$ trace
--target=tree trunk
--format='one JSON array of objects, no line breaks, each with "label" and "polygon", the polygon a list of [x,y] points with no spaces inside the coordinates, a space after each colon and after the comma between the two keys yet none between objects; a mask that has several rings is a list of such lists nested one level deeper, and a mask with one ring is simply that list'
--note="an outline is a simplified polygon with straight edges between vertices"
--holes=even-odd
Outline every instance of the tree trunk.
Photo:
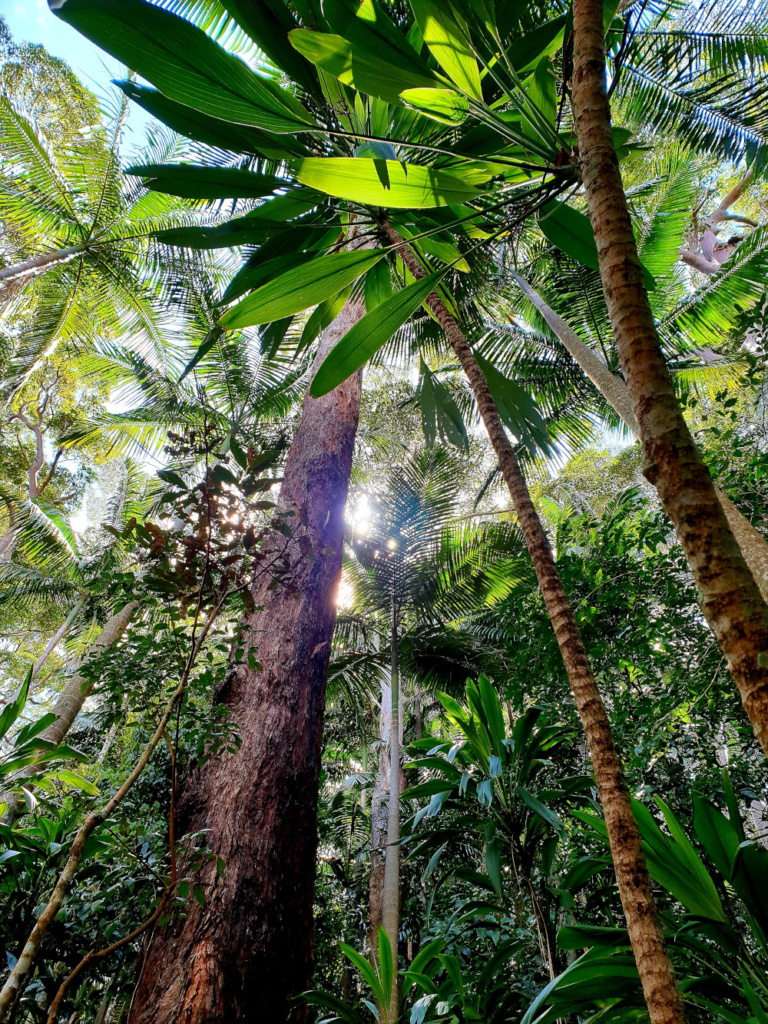
[{"label": "tree trunk", "polygon": [[48,642],[42,653],[35,663],[32,669],[31,681],[35,680],[46,661],[59,642],[68,632],[79,613],[85,604],[86,598],[81,596],[75,604],[60,627],[53,635]]},{"label": "tree trunk", "polygon": [[[509,271],[511,276],[531,303],[538,309],[552,330],[572,357],[635,436],[639,439],[640,433],[630,396],[624,381],[612,373],[608,366],[588,347],[570,327],[541,297],[524,278],[513,271]],[[768,603],[768,544],[765,539],[748,521],[724,493],[715,485],[716,494],[733,533],[764,600]]]},{"label": "tree trunk", "polygon": [[[514,506],[532,560],[549,618],[552,624],[588,745],[609,840],[616,876],[630,938],[652,1024],[683,1024],[684,1016],[682,1001],[656,912],[649,878],[628,792],[610,726],[572,610],[558,574],[548,539],[533,505],[526,482],[504,428],[486,380],[461,329],[435,291],[426,299],[467,375]],[[401,237],[387,224],[383,229],[391,243],[400,245],[399,254],[415,278],[422,278],[425,272]]]},{"label": "tree trunk", "polygon": [[371,960],[375,964],[378,958],[378,930],[382,923],[382,907],[388,824],[387,802],[390,789],[390,744],[392,729],[392,695],[389,675],[382,675],[381,701],[379,721],[379,738],[378,765],[372,798],[371,819],[371,865],[369,883],[369,905],[368,938]]},{"label": "tree trunk", "polygon": [[745,710],[764,749],[768,754],[768,608],[733,536],[707,470],[694,443],[679,407],[648,301],[611,132],[609,102],[606,92],[602,0],[574,0],[574,63],[572,97],[583,179],[587,194],[589,214],[597,246],[602,283],[620,361],[643,444],[643,474],[654,484],[676,531],[697,585],[702,611],[716,637],[738,687]]},{"label": "tree trunk", "polygon": [[[133,1024],[230,1024],[255,1017],[273,1024],[307,1019],[304,1005],[290,1000],[308,986],[312,967],[312,920],[317,830],[317,804],[326,672],[335,621],[343,537],[343,518],[359,411],[361,372],[318,401],[307,395],[285,469],[280,506],[294,512],[292,537],[286,544],[293,566],[290,585],[271,586],[267,577],[254,584],[255,611],[244,621],[240,645],[257,656],[261,666],[241,665],[229,672],[215,699],[226,706],[242,740],[239,750],[190,769],[183,783],[175,834],[203,833],[214,858],[201,869],[197,882],[205,887],[205,907],[190,900],[186,917],[156,931],[128,1019]],[[322,336],[315,369],[344,334],[364,313],[363,302],[349,302]],[[262,550],[268,555],[285,549],[286,538],[277,532]],[[216,871],[216,857],[224,861],[223,876]]]},{"label": "tree trunk", "polygon": [[393,596],[392,614],[390,678],[391,690],[391,722],[389,752],[390,762],[390,786],[387,821],[387,845],[385,856],[382,901],[382,925],[389,940],[394,967],[391,1000],[388,1007],[382,1007],[381,1024],[394,1024],[398,1016],[398,978],[397,974],[400,907],[400,849],[399,845],[400,835],[400,692],[398,614],[396,603]]},{"label": "tree trunk", "polygon": [[75,246],[42,254],[23,263],[14,265],[0,270],[0,306],[14,298],[30,280],[41,275],[56,266],[69,261],[86,250],[87,245],[83,243]]},{"label": "tree trunk", "polygon": [[[41,738],[57,745],[62,743],[81,709],[94,684],[83,676],[78,669],[68,679],[52,711],[58,718],[40,734]],[[107,622],[96,640],[88,650],[85,660],[89,661],[110,649],[121,639],[138,605],[133,601],[113,615]],[[22,802],[15,793],[5,793],[2,799],[8,804],[3,823],[11,826],[21,814]],[[13,781],[9,779],[5,783],[12,785]],[[25,771],[35,771],[34,766]],[[45,770],[45,763],[38,770]]]}]

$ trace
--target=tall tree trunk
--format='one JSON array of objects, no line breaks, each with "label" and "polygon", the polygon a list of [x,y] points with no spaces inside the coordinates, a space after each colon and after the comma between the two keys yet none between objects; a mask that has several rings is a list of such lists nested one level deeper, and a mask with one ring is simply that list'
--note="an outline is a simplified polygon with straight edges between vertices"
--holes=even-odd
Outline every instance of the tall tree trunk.
[{"label": "tall tree trunk", "polygon": [[[318,401],[307,395],[288,457],[280,498],[282,509],[293,512],[293,533],[287,548],[292,562],[291,585],[270,586],[269,579],[260,579],[252,589],[257,610],[247,618],[241,631],[240,646],[256,655],[261,667],[240,666],[229,673],[215,699],[227,707],[241,739],[240,749],[189,771],[183,783],[176,828],[177,836],[206,829],[206,842],[215,858],[201,870],[198,881],[205,887],[205,907],[191,900],[186,917],[156,931],[129,1015],[130,1024],[230,1024],[255,1017],[271,1024],[307,1019],[302,1002],[290,1000],[308,986],[312,967],[312,920],[317,830],[317,805],[326,673],[334,627],[343,538],[343,518],[359,411],[361,372]],[[363,302],[349,302],[322,337],[315,370],[347,330],[365,314]],[[268,555],[284,549],[287,539],[277,532],[263,550]],[[216,870],[217,856],[226,864],[222,877]]]},{"label": "tall tree trunk", "polygon": [[[533,305],[538,309],[549,326],[576,362],[635,436],[639,439],[640,433],[629,392],[623,380],[612,373],[608,366],[581,339],[570,327],[542,298],[521,275],[511,270],[510,275]],[[748,521],[724,493],[715,485],[716,494],[733,533],[764,600],[768,603],[768,544],[765,539]]]},{"label": "tall tree trunk", "polygon": [[49,640],[40,656],[34,664],[32,670],[31,681],[35,680],[50,655],[60,641],[69,631],[77,616],[85,604],[86,598],[81,596],[72,608],[62,624]]},{"label": "tall tree trunk", "polygon": [[715,634],[739,690],[743,704],[758,739],[768,755],[768,608],[733,536],[707,470],[685,423],[662,352],[643,279],[611,131],[609,102],[606,91],[602,0],[573,0],[574,62],[572,96],[582,174],[587,194],[589,214],[596,241],[602,283],[618,354],[643,444],[643,474],[654,484],[675,529],[697,585],[702,611]]},{"label": "tall tree trunk", "polygon": [[390,677],[391,695],[391,722],[389,751],[390,763],[390,786],[387,821],[387,846],[385,856],[382,901],[382,925],[389,941],[394,967],[391,1000],[387,1008],[382,1007],[381,1024],[394,1024],[398,1016],[398,978],[397,974],[400,907],[400,797],[401,790],[400,777],[400,685],[399,660],[398,609],[393,595],[392,611]]},{"label": "tall tree trunk", "polygon": [[[685,1020],[683,1005],[654,904],[649,877],[628,792],[606,712],[572,610],[558,574],[548,539],[532,502],[526,482],[513,449],[507,437],[486,380],[461,329],[435,291],[426,299],[467,375],[515,509],[533,564],[548,614],[552,624],[587,741],[608,834],[614,867],[630,938],[652,1024],[681,1024]],[[383,229],[390,243],[400,245],[398,252],[415,278],[422,278],[425,272],[403,239],[387,224]]]},{"label": "tall tree trunk", "polygon": [[[109,650],[121,639],[138,606],[137,602],[131,602],[113,615],[107,622],[81,662],[81,666],[69,678],[51,712],[57,716],[56,720],[40,734],[41,738],[58,746],[62,743],[94,686],[94,682],[84,677],[81,670],[87,662]],[[20,815],[22,808],[22,802],[15,793],[5,793],[3,799],[7,804],[4,820],[5,824],[12,825]],[[5,784],[13,784],[13,779],[8,779]],[[35,769],[26,769],[27,774]],[[40,770],[45,770],[43,764]]]},{"label": "tall tree trunk", "polygon": [[390,789],[390,770],[391,766],[390,743],[392,728],[392,699],[390,677],[388,671],[385,677],[382,672],[381,699],[379,721],[379,745],[377,770],[372,797],[371,814],[371,865],[369,881],[369,906],[368,937],[371,959],[376,964],[378,956],[378,930],[382,923],[382,908],[388,824],[387,806]]}]

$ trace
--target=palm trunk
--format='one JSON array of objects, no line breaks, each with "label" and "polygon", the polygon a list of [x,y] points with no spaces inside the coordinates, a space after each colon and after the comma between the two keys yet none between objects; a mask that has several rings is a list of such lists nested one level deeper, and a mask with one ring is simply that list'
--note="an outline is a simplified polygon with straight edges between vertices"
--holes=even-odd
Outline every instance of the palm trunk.
[{"label": "palm trunk", "polygon": [[572,97],[581,164],[605,297],[618,353],[640,433],[643,452],[643,473],[657,488],[661,500],[672,521],[698,587],[702,611],[718,641],[739,690],[743,704],[758,739],[768,755],[768,608],[730,529],[709,474],[691,436],[678,403],[648,301],[611,132],[609,103],[606,91],[602,0],[573,0],[574,67]]},{"label": "palm trunk", "polygon": [[[199,871],[198,884],[205,886],[205,907],[191,901],[185,918],[156,930],[129,1016],[130,1024],[226,1024],[257,1018],[274,1024],[306,1020],[306,1007],[291,999],[308,986],[312,968],[312,919],[317,833],[317,805],[326,673],[335,621],[343,537],[343,518],[359,412],[361,372],[318,401],[307,395],[285,468],[280,506],[294,513],[291,539],[277,533],[262,551],[268,556],[286,549],[293,567],[289,585],[270,586],[269,578],[259,579],[252,588],[256,609],[244,622],[239,644],[261,662],[251,669],[246,663],[230,670],[215,699],[226,706],[242,741],[239,750],[190,769],[183,782],[175,834],[204,833],[214,858]],[[349,302],[322,336],[315,369],[364,311],[363,302]],[[216,857],[225,861],[223,876],[216,871]]]},{"label": "palm trunk", "polygon": [[390,678],[391,692],[391,722],[389,752],[390,760],[390,784],[387,819],[387,845],[385,857],[382,902],[382,925],[389,941],[394,965],[392,993],[389,1006],[382,1009],[382,1024],[394,1024],[398,1016],[398,982],[397,971],[400,904],[400,827],[400,706],[399,646],[396,602],[393,596],[392,614]]},{"label": "palm trunk", "polygon": [[[651,885],[628,792],[606,712],[572,610],[558,574],[548,539],[533,505],[526,482],[513,449],[505,433],[498,411],[484,376],[461,329],[435,291],[426,299],[467,375],[514,506],[533,564],[548,614],[552,624],[587,741],[604,816],[616,876],[630,938],[652,1024],[683,1024],[684,1012],[674,970],[669,959],[653,899]],[[388,224],[383,228],[391,244],[399,244],[399,254],[415,278],[422,278],[425,272],[403,240]]]},{"label": "palm trunk", "polygon": [[[41,738],[58,746],[62,743],[93,687],[94,682],[84,677],[78,669],[68,679],[52,711],[57,716],[56,720],[40,734]],[[88,661],[112,648],[121,638],[138,606],[136,602],[132,602],[113,615],[108,621],[86,655]],[[15,793],[6,793],[2,799],[8,804],[3,823],[11,826],[21,814],[22,803]],[[6,783],[13,784],[13,779],[8,779]],[[25,770],[27,774],[35,768]],[[46,768],[44,763],[39,770]]]},{"label": "palm trunk", "polygon": [[[639,439],[640,433],[627,387],[623,380],[613,374],[609,368],[578,336],[569,326],[541,297],[522,276],[511,270],[510,274],[528,299],[540,312],[549,326],[572,357],[635,436]],[[715,485],[716,494],[733,533],[764,600],[768,603],[768,544],[765,539],[748,521],[724,493]]]},{"label": "palm trunk", "polygon": [[379,724],[379,742],[378,763],[372,798],[371,821],[371,865],[369,883],[369,906],[368,937],[371,959],[375,965],[378,955],[378,930],[382,923],[383,893],[388,824],[387,802],[390,789],[390,775],[391,763],[390,746],[392,730],[392,697],[389,673],[382,678]]},{"label": "palm trunk", "polygon": [[31,678],[32,682],[37,677],[46,661],[56,646],[68,632],[79,613],[85,604],[86,598],[81,596],[75,604],[60,627],[51,637],[42,653],[33,666]]},{"label": "palm trunk", "polygon": [[0,305],[11,300],[33,278],[39,276],[61,264],[69,261],[86,250],[87,244],[83,243],[71,247],[42,254],[23,263],[14,265],[0,270]]}]

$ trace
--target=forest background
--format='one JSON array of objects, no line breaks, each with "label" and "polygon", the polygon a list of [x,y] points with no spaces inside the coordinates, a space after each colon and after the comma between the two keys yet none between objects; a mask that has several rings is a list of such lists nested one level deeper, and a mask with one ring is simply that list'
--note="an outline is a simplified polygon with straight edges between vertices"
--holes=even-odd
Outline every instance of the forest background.
[{"label": "forest background", "polygon": [[[106,49],[120,86],[89,91],[64,62],[0,26],[0,423],[0,726],[4,821],[0,828],[0,931],[8,971],[0,1018],[27,1021],[183,1020],[245,1020],[254,1005],[277,1020],[504,1022],[681,1020],[680,1011],[650,1000],[637,935],[626,929],[589,749],[536,573],[541,571],[509,475],[525,476],[598,686],[624,771],[666,947],[652,952],[674,968],[688,1019],[763,1023],[768,1017],[768,810],[764,759],[685,555],[647,471],[604,297],[584,189],[556,172],[574,153],[567,4],[457,4],[441,19],[427,2],[381,4],[393,85],[370,59],[356,3],[267,4],[261,33],[239,3],[126,0],[146,22],[140,56],[93,15],[91,0],[69,0],[61,14]],[[767,588],[768,456],[764,383],[768,193],[765,181],[768,7],[721,2],[624,4],[606,24],[614,137],[646,283],[679,402],[761,593]],[[153,23],[147,6],[192,23],[274,90],[243,92],[269,107],[266,123],[186,105],[153,73],[151,40],[178,22]],[[474,88],[489,23],[507,15],[510,105]],[[206,927],[218,936],[201,1005],[167,982],[175,963],[195,963]],[[506,440],[493,444],[487,409],[448,326],[464,330]],[[303,147],[301,102],[323,128]],[[329,351],[345,330],[354,341],[333,364]],[[251,725],[276,715],[268,735]],[[236,836],[226,852],[216,830]]]}]

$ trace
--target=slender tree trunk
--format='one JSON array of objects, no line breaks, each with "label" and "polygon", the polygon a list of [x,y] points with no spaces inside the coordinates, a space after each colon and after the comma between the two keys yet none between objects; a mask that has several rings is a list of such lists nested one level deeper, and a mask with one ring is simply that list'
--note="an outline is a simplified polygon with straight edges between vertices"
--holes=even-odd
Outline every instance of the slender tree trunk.
[{"label": "slender tree trunk", "polygon": [[[549,618],[552,624],[588,745],[608,834],[615,871],[630,938],[652,1024],[682,1024],[684,1017],[683,1005],[654,904],[649,877],[628,792],[606,712],[572,610],[558,574],[548,539],[532,502],[528,487],[484,376],[461,329],[435,291],[426,299],[467,375],[514,506],[532,560]],[[401,237],[388,224],[383,228],[390,242],[400,245],[399,253],[415,278],[423,277],[425,272]]]},{"label": "slender tree trunk", "polygon": [[31,680],[34,681],[48,658],[57,645],[61,640],[69,631],[77,616],[84,606],[86,598],[81,596],[75,604],[60,627],[53,635],[48,642],[42,653],[33,666],[32,671]]},{"label": "slender tree trunk", "polygon": [[86,244],[79,244],[75,246],[42,254],[22,263],[0,270],[0,305],[10,300],[33,278],[39,276],[56,266],[69,261],[87,249]]},{"label": "slender tree trunk", "polygon": [[390,773],[391,763],[390,746],[392,730],[392,698],[390,678],[388,673],[382,679],[379,724],[379,748],[378,765],[372,798],[371,821],[371,866],[369,882],[369,906],[368,937],[371,959],[374,964],[378,958],[378,930],[382,923],[382,908],[388,824],[387,804],[390,791]]},{"label": "slender tree trunk", "polygon": [[602,283],[620,362],[632,403],[643,447],[643,473],[656,488],[675,529],[697,585],[702,611],[716,636],[738,687],[745,710],[764,749],[768,754],[768,608],[733,536],[707,470],[691,436],[676,398],[646,293],[611,131],[609,102],[606,92],[602,0],[574,0],[574,63],[572,97],[583,179],[587,194],[589,214],[597,246]]},{"label": "slender tree trunk", "polygon": [[382,901],[382,925],[389,940],[394,966],[390,1006],[382,1009],[382,1024],[394,1024],[398,1016],[398,978],[397,974],[400,907],[400,849],[399,845],[400,835],[400,691],[398,619],[396,602],[393,595],[392,611],[390,678],[391,692],[391,722],[389,751],[390,761],[390,785],[387,821],[387,846],[385,856]]},{"label": "slender tree trunk", "polygon": [[[343,537],[343,518],[359,411],[361,372],[318,401],[307,395],[288,458],[281,493],[282,509],[293,511],[293,533],[287,548],[293,567],[290,584],[273,587],[266,578],[254,586],[255,612],[244,621],[240,645],[257,656],[261,666],[241,665],[229,673],[215,699],[229,709],[231,721],[239,728],[240,750],[191,769],[183,782],[176,829],[177,836],[205,830],[206,842],[214,857],[200,872],[199,883],[205,886],[205,907],[191,900],[185,918],[156,931],[129,1015],[130,1024],[228,1024],[256,1018],[272,1024],[306,1020],[306,1007],[291,998],[307,988],[312,970],[312,919],[317,831],[317,804],[326,672],[335,621]],[[363,302],[349,302],[322,337],[315,369],[348,329],[364,315]],[[263,552],[283,550],[287,539],[278,533]],[[216,857],[224,861],[223,876],[216,871]]]},{"label": "slender tree trunk", "polygon": [[[570,327],[542,298],[522,276],[511,270],[510,275],[533,305],[538,309],[552,330],[572,357],[635,436],[639,439],[640,433],[629,392],[624,381],[612,373],[608,366],[581,339]],[[748,521],[724,493],[715,485],[717,497],[746,562],[765,601],[768,602],[768,544],[765,539]]]},{"label": "slender tree trunk", "polygon": [[[83,676],[80,670],[76,670],[68,680],[51,712],[57,715],[57,719],[40,734],[41,738],[57,745],[62,743],[91,691],[94,683]],[[85,660],[89,661],[110,649],[120,640],[138,605],[132,601],[109,619],[96,640],[89,649]],[[8,804],[3,823],[11,825],[16,821],[22,811],[22,802],[15,793],[4,793],[3,800]],[[35,771],[33,767],[25,772]],[[44,770],[44,763],[39,770]]]}]

